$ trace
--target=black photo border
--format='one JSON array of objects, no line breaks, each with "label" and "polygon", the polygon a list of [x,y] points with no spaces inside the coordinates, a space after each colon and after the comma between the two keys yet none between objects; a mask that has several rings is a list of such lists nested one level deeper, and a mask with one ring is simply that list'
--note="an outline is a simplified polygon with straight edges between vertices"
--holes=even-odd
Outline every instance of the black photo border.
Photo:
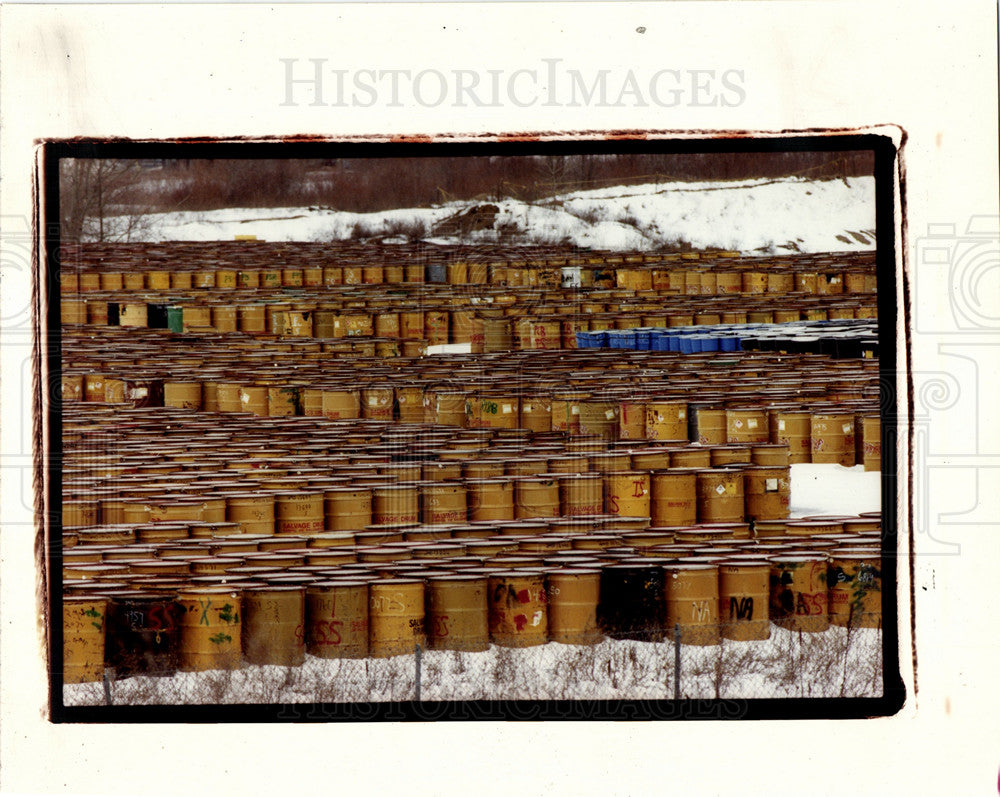
[{"label": "black photo border", "polygon": [[[912,565],[912,536],[907,544],[908,555],[898,556],[897,479],[896,438],[909,412],[896,394],[898,346],[909,363],[907,329],[897,338],[899,283],[907,287],[902,266],[897,271],[897,212],[905,229],[904,202],[902,152],[890,135],[881,133],[833,130],[782,133],[634,131],[452,138],[344,139],[311,138],[147,141],[112,139],[78,139],[40,142],[36,222],[42,244],[35,281],[35,342],[48,370],[48,380],[37,379],[33,411],[48,427],[48,449],[39,453],[47,475],[45,503],[49,510],[37,523],[44,537],[48,620],[49,719],[57,723],[365,722],[506,720],[611,720],[854,719],[891,716],[903,707],[907,693],[900,673],[898,569]],[[61,380],[59,160],[66,158],[220,158],[265,159],[483,156],[487,155],[864,151],[874,154],[877,292],[882,452],[882,628],[883,696],[874,698],[770,698],[703,700],[500,700],[478,701],[136,706],[64,706],[60,660],[63,647],[61,571],[62,444]]]}]

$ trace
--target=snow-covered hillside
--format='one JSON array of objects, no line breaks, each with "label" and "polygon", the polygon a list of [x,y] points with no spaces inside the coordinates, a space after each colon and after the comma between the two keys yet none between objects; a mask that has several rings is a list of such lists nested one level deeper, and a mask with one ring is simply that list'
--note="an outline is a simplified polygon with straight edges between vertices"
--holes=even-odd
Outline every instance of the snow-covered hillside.
[{"label": "snow-covered hillside", "polygon": [[[510,198],[492,204],[498,209],[490,228],[474,230],[461,237],[440,234],[442,223],[480,203],[463,201],[434,206],[355,214],[324,208],[223,209],[214,211],[152,214],[137,240],[231,240],[238,235],[252,235],[268,241],[318,241],[354,238],[409,236],[444,243],[470,243],[543,244],[564,243],[589,248],[647,251],[667,247],[718,248],[749,253],[817,252],[874,249],[875,239],[875,187],[873,178],[862,177],[843,180],[770,179],[724,182],[681,182],[612,187],[566,194],[530,203]],[[105,221],[106,228],[114,226],[114,219]]]}]

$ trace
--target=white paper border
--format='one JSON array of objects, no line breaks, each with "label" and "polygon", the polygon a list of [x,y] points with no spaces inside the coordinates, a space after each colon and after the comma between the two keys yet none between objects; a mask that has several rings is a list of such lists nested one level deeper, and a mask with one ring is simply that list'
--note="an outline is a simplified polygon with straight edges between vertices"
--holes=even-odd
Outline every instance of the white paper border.
[{"label": "white paper border", "polygon": [[[631,793],[704,784],[709,792],[726,789],[722,768],[743,793],[763,793],[801,783],[818,792],[994,793],[998,761],[994,647],[981,590],[991,582],[997,531],[976,509],[996,500],[983,492],[998,464],[996,419],[986,411],[1000,386],[989,327],[947,329],[948,276],[922,260],[916,241],[933,225],[956,224],[954,238],[966,238],[969,218],[997,216],[996,10],[992,3],[712,3],[264,6],[4,6],[0,13],[3,58],[0,82],[3,142],[0,191],[5,253],[2,292],[2,418],[0,632],[0,783],[16,792],[126,794],[278,791],[292,785],[441,791]],[[113,136],[344,135],[587,129],[796,129],[869,126],[896,123],[907,132],[906,208],[916,292],[913,368],[975,390],[976,439],[969,438],[968,414],[930,406],[924,473],[933,473],[925,529],[917,529],[918,688],[914,712],[886,720],[799,724],[767,722],[720,726],[712,723],[446,723],[407,725],[157,727],[51,726],[43,719],[47,681],[36,665],[40,626],[32,610],[30,507],[25,507],[26,336],[21,322],[29,285],[19,260],[24,245],[10,236],[20,218],[30,219],[32,142],[40,137]],[[347,68],[520,69],[557,57],[580,69],[743,69],[748,99],[736,108],[553,107],[340,109],[278,106],[278,58],[324,57]],[[966,526],[936,516],[963,508],[947,504],[947,492],[969,496],[970,478],[983,480]],[[945,555],[945,544],[961,542],[959,555]],[[919,329],[922,314],[938,328]]]}]

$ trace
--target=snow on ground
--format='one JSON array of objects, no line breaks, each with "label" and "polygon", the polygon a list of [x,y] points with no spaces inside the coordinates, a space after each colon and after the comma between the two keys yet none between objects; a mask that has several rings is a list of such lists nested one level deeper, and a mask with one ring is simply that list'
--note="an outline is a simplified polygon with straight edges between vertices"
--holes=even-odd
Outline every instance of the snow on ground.
[{"label": "snow on ground", "polygon": [[[606,640],[595,646],[574,646],[555,643],[523,649],[493,647],[483,652],[428,651],[422,654],[421,699],[426,700],[517,699],[660,699],[673,697],[673,644],[669,641],[659,643]],[[682,645],[680,686],[682,698],[838,697],[880,696],[882,692],[882,642],[880,630],[831,628],[824,633],[796,634],[773,625],[767,641],[739,642],[724,640],[721,645],[703,647]],[[302,667],[250,666],[231,672],[179,673],[169,678],[133,677],[111,684],[111,696],[115,705],[180,704],[371,702],[415,699],[416,662],[413,654],[384,659],[324,659],[307,655]],[[791,515],[840,515],[880,509],[880,473],[834,465],[793,464],[791,472]],[[65,685],[64,696],[67,705],[92,705],[106,702],[103,683]]]},{"label": "snow on ground", "polygon": [[[518,649],[494,647],[482,652],[424,651],[421,655],[421,701],[534,699],[541,700],[669,699],[674,697],[674,646],[672,641],[654,642],[607,640],[591,646],[550,644]],[[771,625],[769,640],[752,642],[723,641],[714,646],[681,646],[680,698],[730,698],[873,697],[882,694],[881,633],[876,629],[847,630],[833,627],[822,633],[799,634]],[[416,655],[409,654],[383,659],[324,659],[307,655],[301,667],[247,666],[240,670],[179,673],[171,677],[131,677],[110,684],[113,705],[171,705],[257,703],[273,704],[407,701],[416,699]],[[66,685],[63,696],[68,706],[106,703],[103,683]]]},{"label": "snow on ground", "polygon": [[[455,212],[454,208],[446,207],[392,210],[375,213],[350,213],[321,208],[231,208],[209,211],[187,211],[149,214],[140,234],[132,237],[132,241],[232,241],[235,236],[251,235],[266,241],[323,241],[347,239],[357,235],[368,236],[373,235],[392,236],[398,230],[420,222],[430,226]],[[105,221],[112,230],[121,222],[114,217]]]},{"label": "snow on ground", "polygon": [[863,231],[874,231],[874,180],[870,178],[815,181],[791,178],[780,180],[754,180],[726,183],[682,183],[665,186],[653,192],[635,190],[642,187],[618,187],[571,194],[560,201],[569,213],[608,219],[605,223],[625,224],[639,231],[653,243],[684,241],[696,249],[716,247],[741,251],[796,251],[811,252],[874,248],[874,236]]},{"label": "snow on ground", "polygon": [[468,200],[433,206],[366,213],[351,213],[322,208],[226,209],[210,211],[150,214],[137,241],[231,240],[238,235],[253,235],[267,241],[325,241],[364,237],[418,237],[437,243],[573,244],[586,248],[641,251],[689,245],[695,249],[717,248],[748,253],[818,252],[874,249],[875,210],[873,177],[857,177],[840,180],[771,179],[719,182],[678,182],[615,187],[569,193],[531,203],[509,198],[496,203],[499,209],[492,229],[474,231],[462,238],[434,234],[434,225],[477,204]]},{"label": "snow on ground", "polygon": [[822,465],[804,463],[791,465],[790,480],[791,484],[790,513],[793,518],[811,515],[856,515],[863,512],[878,511],[881,507],[881,474],[876,471],[865,472],[862,465],[846,468],[839,465]]}]

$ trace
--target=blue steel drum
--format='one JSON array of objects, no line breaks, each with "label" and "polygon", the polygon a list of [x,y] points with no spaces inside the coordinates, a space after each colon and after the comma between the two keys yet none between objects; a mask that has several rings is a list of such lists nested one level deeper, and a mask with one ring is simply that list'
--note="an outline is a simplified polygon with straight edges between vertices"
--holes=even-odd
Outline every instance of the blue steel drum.
[{"label": "blue steel drum", "polygon": [[719,350],[719,341],[717,337],[713,335],[698,335],[697,338],[698,351],[703,352],[711,352]]}]

